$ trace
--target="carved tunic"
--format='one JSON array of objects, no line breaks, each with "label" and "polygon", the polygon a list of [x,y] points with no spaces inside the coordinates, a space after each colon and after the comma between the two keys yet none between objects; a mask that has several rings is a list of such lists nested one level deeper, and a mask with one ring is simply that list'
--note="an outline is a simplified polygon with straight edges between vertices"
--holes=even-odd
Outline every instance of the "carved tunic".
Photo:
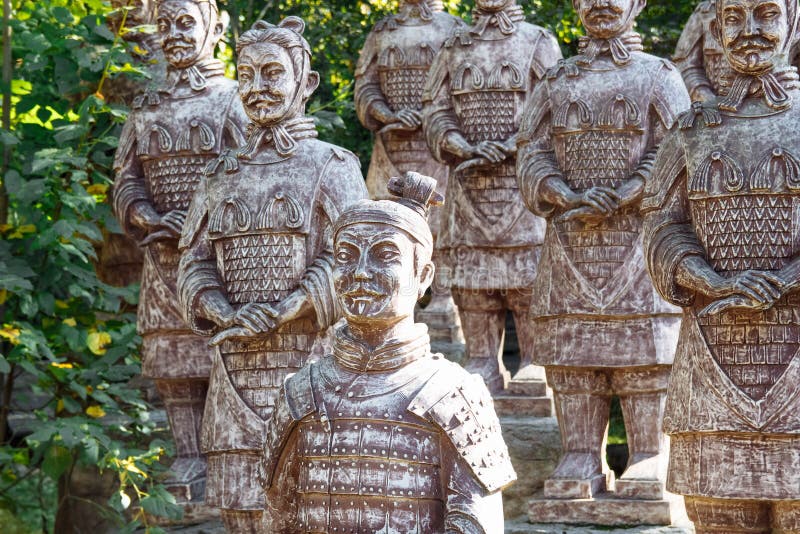
[{"label": "carved tunic", "polygon": [[270,532],[328,533],[334,525],[345,532],[440,533],[458,526],[458,532],[494,532],[502,528],[502,512],[497,491],[515,479],[491,400],[482,382],[437,355],[432,357],[424,325],[418,325],[412,340],[392,340],[371,354],[342,330],[338,331],[333,355],[304,368],[288,380],[268,432],[266,447],[266,467],[269,484],[275,484],[279,495],[296,500],[296,517],[286,517],[284,503],[268,501],[268,506],[275,515]]},{"label": "carved tunic", "polygon": [[[216,326],[197,314],[197,299],[206,290],[221,290],[234,308],[249,302],[277,303],[299,286],[320,297],[316,310],[316,320],[302,319],[287,323],[269,336],[230,339],[222,343],[215,355],[201,444],[205,453],[255,450],[261,448],[265,425],[272,412],[276,395],[286,375],[297,371],[306,361],[319,332],[336,321],[330,284],[331,226],[344,207],[367,196],[357,159],[351,153],[312,138],[313,122],[301,119],[286,128],[298,144],[292,154],[283,156],[267,143],[280,133],[258,132],[250,135],[251,155],[244,158],[240,152],[227,152],[211,165],[194,198],[181,242],[184,252],[179,283],[180,295],[189,325],[199,334],[212,334]],[[258,506],[261,502],[260,489],[233,495],[224,483],[208,486],[206,502],[231,508]],[[209,472],[225,477],[223,465],[214,471],[209,457]]]},{"label": "carved tunic", "polygon": [[[682,494],[751,499],[797,499],[797,467],[800,463],[800,402],[797,395],[800,378],[800,328],[798,291],[791,291],[767,310],[736,309],[705,316],[699,314],[712,300],[702,295],[694,295],[676,282],[676,268],[689,255],[702,256],[715,271],[726,277],[749,269],[779,271],[796,258],[800,248],[800,144],[795,133],[800,110],[796,104],[782,113],[768,108],[763,102],[750,100],[739,112],[723,112],[707,107],[699,114],[687,113],[664,143],[657,164],[658,170],[642,208],[653,213],[648,217],[649,265],[659,292],[672,303],[684,306],[684,316],[664,420],[665,431],[672,436],[669,490]],[[799,92],[790,92],[797,103]],[[759,440],[747,436],[758,432]],[[784,439],[772,442],[771,435]]]},{"label": "carved tunic", "polygon": [[442,279],[447,286],[470,289],[528,288],[535,273],[537,247],[542,243],[545,223],[527,210],[520,198],[516,178],[515,159],[513,155],[496,165],[475,161],[463,162],[445,150],[445,142],[450,131],[458,131],[471,145],[490,140],[505,142],[513,147],[527,94],[544,74],[561,56],[557,43],[549,32],[517,19],[508,29],[482,24],[480,17],[473,27],[457,32],[446,44],[435,60],[426,90],[425,129],[429,144],[436,158],[455,167],[464,163],[451,179],[439,243],[442,249]]},{"label": "carved tunic", "polygon": [[690,104],[679,75],[670,63],[640,52],[631,52],[631,61],[618,65],[604,57],[585,65],[577,55],[552,69],[532,96],[520,134],[519,170],[523,198],[534,213],[548,218],[547,233],[533,293],[531,313],[534,319],[537,363],[544,365],[615,366],[669,364],[672,360],[679,320],[676,309],[657,297],[645,269],[641,243],[642,220],[635,203],[596,223],[559,217],[563,214],[538,196],[539,185],[550,176],[560,176],[573,191],[582,192],[597,186],[617,188],[632,178],[647,179],[650,170],[641,164],[644,156],[652,152],[678,113]]},{"label": "carved tunic", "polygon": [[[115,161],[114,208],[125,232],[139,241],[147,236],[130,221],[131,209],[139,202],[149,202],[160,216],[173,210],[186,211],[203,170],[210,161],[218,157],[224,147],[241,143],[246,120],[238,96],[236,82],[222,76],[223,70],[220,62],[212,60],[181,72],[173,71],[170,78],[174,81],[173,89],[144,93],[135,99],[133,109],[123,130]],[[152,242],[146,247],[138,312],[138,332],[144,336],[161,333],[189,333],[177,304],[176,281],[179,256],[175,238]],[[172,353],[169,358],[145,358],[143,369],[145,376],[161,376],[174,372],[181,366]],[[183,369],[204,376],[208,376],[208,367],[204,364],[203,369]],[[201,84],[191,89],[188,70],[193,70],[194,80]]]},{"label": "carved tunic", "polygon": [[[361,53],[356,71],[356,108],[360,121],[376,134],[367,183],[372,198],[390,198],[386,186],[390,177],[399,176],[408,171],[418,172],[435,178],[439,184],[438,192],[445,194],[448,175],[447,166],[436,161],[431,154],[421,128],[411,131],[401,128],[401,123],[382,124],[371,115],[371,107],[382,102],[394,112],[402,110],[421,111],[423,89],[433,59],[449,35],[463,24],[459,18],[434,10],[429,21],[398,15],[391,15],[378,23],[367,39]],[[438,217],[431,221],[438,229]]]}]

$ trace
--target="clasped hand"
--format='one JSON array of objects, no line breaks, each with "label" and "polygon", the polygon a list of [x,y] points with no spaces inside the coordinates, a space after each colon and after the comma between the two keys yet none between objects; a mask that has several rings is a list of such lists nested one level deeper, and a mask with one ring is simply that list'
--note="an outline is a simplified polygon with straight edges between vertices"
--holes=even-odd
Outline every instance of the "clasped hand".
[{"label": "clasped hand", "polygon": [[752,270],[748,270],[727,278],[722,278],[721,283],[715,284],[713,294],[717,299],[700,312],[700,316],[713,315],[731,309],[739,308],[757,310],[763,310],[772,307],[783,295],[787,289],[785,281],[775,272]]}]

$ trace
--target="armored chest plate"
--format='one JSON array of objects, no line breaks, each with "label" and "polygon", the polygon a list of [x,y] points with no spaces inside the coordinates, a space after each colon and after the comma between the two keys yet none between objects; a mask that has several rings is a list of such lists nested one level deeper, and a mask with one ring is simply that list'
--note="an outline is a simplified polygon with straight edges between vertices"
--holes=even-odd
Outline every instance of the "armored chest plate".
[{"label": "armored chest plate", "polygon": [[146,184],[156,210],[161,215],[173,210],[187,211],[197,185],[208,163],[215,158],[216,154],[206,153],[208,154],[190,154],[175,156],[166,156],[156,159],[148,159],[142,162]]}]

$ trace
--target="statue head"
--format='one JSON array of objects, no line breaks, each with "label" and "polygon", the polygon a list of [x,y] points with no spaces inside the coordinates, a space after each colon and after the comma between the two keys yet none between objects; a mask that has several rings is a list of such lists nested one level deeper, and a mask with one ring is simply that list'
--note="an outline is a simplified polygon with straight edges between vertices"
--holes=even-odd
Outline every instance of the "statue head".
[{"label": "statue head", "polygon": [[[132,28],[153,23],[155,8],[154,2],[150,0],[112,0],[111,4],[115,11],[113,15],[108,17],[107,21],[110,29],[116,34],[119,30],[124,15],[126,28]],[[127,41],[139,41],[148,34],[129,30],[121,35]]]},{"label": "statue head", "polygon": [[402,197],[397,200],[363,200],[345,210],[334,225],[334,287],[346,320],[351,324],[391,325],[413,316],[415,305],[433,280],[434,266],[431,260],[433,249],[433,238],[426,218],[428,206],[442,203],[442,197],[436,191],[436,180],[410,171],[401,178],[392,178],[389,183],[389,191]]},{"label": "statue head", "polygon": [[307,101],[319,84],[319,74],[310,69],[311,51],[309,44],[302,35],[305,27],[304,21],[291,15],[275,26],[263,20],[256,22],[251,29],[244,33],[237,42],[239,91],[245,111],[252,121],[262,126],[268,126],[304,114]]},{"label": "statue head", "polygon": [[712,26],[712,30],[723,48],[726,58],[733,69],[743,74],[760,75],[772,70],[777,64],[784,64],[788,62],[787,56],[796,36],[798,11],[797,0],[716,0],[716,17]]},{"label": "statue head", "polygon": [[573,0],[573,4],[587,33],[591,37],[607,39],[615,37],[630,31],[633,27],[635,19],[646,5],[646,0]]},{"label": "statue head", "polygon": [[221,21],[215,0],[162,0],[158,2],[156,23],[163,51],[166,59],[173,67],[180,68],[190,67],[199,61],[212,58],[216,47],[224,32],[224,25]]},{"label": "statue head", "polygon": [[500,11],[511,5],[516,3],[516,0],[476,0],[475,4],[475,8],[482,11],[490,13]]}]

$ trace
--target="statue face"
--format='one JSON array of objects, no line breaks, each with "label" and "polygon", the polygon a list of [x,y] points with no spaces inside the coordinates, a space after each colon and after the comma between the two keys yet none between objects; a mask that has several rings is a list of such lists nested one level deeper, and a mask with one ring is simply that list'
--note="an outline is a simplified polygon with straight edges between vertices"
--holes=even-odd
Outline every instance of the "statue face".
[{"label": "statue face", "polygon": [[747,74],[756,74],[763,73],[773,68],[776,57],[782,52],[788,35],[786,6],[782,0],[722,0],[721,12],[718,9],[717,22],[721,42],[729,62],[736,71]]},{"label": "statue face", "polygon": [[633,18],[633,11],[639,3],[635,0],[578,0],[576,7],[581,20],[589,35],[600,38],[609,38],[617,36],[627,30]]},{"label": "statue face", "polygon": [[335,263],[334,282],[336,293],[347,320],[358,323],[373,322],[390,324],[413,315],[419,295],[421,281],[415,272],[415,244],[403,231],[382,224],[364,223],[349,226],[341,230],[337,236],[334,246]]},{"label": "statue face", "polygon": [[293,63],[287,50],[275,44],[267,42],[260,42],[245,47],[240,53],[237,64],[240,96],[248,117],[253,121],[263,126],[273,124],[283,119],[290,109],[297,88],[296,75]]},{"label": "statue face", "polygon": [[476,0],[476,7],[484,11],[493,12],[499,11],[505,8],[512,3],[512,0]]},{"label": "statue face", "polygon": [[163,51],[168,62],[176,68],[185,68],[191,66],[199,60],[212,55],[216,40],[209,37],[210,28],[206,26],[199,6],[192,1],[170,0],[160,4],[156,23],[161,40]]}]

